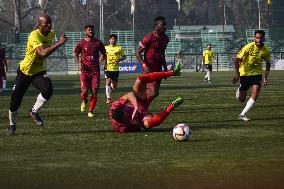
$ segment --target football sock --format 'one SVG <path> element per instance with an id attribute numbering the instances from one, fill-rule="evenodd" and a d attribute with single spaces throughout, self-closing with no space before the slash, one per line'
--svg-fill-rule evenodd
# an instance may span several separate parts
<path id="1" fill-rule="evenodd" d="M 46 99 L 42 97 L 41 92 L 38 96 L 36 101 L 32 109 L 33 112 L 37 112 L 46 104 L 47 100 Z"/>
<path id="2" fill-rule="evenodd" d="M 211 75 L 210 71 L 207 71 L 208 82 L 209 81 L 211 81 Z"/>
<path id="3" fill-rule="evenodd" d="M 90 105 L 89 112 L 93 112 L 94 109 L 97 101 L 97 96 L 96 95 L 92 95 L 91 99 L 90 100 Z"/>
<path id="4" fill-rule="evenodd" d="M 166 71 L 168 72 L 154 72 L 146 74 L 145 74 L 138 76 L 138 79 L 143 82 L 146 83 L 150 83 L 155 81 L 160 80 L 167 77 L 174 76 L 175 74 L 175 73 L 171 71 Z"/>
<path id="5" fill-rule="evenodd" d="M 82 101 L 87 102 L 88 98 L 88 94 L 84 93 L 81 93 L 81 97 Z"/>
<path id="6" fill-rule="evenodd" d="M 16 125 L 16 121 L 17 111 L 15 112 L 11 112 L 9 109 L 9 117 L 10 125 Z"/>
<path id="7" fill-rule="evenodd" d="M 111 86 L 107 86 L 106 84 L 106 94 L 107 98 L 111 98 L 112 87 Z"/>
<path id="8" fill-rule="evenodd" d="M 165 111 L 159 113 L 154 115 L 153 116 L 149 121 L 148 123 L 148 127 L 146 128 L 152 128 L 159 125 L 167 118 L 170 113 L 170 112 L 174 110 L 174 105 L 172 104 L 170 104 Z"/>
<path id="9" fill-rule="evenodd" d="M 255 102 L 251 97 L 247 102 L 246 106 L 245 107 L 241 113 L 240 115 L 244 116 L 250 109 L 254 107 L 255 103 Z"/>
<path id="10" fill-rule="evenodd" d="M 5 80 L 3 80 L 3 89 L 5 89 L 7 84 L 7 81 Z"/>

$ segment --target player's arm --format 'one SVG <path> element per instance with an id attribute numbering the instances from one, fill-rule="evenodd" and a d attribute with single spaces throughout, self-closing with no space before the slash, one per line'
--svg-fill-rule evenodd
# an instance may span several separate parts
<path id="1" fill-rule="evenodd" d="M 8 71 L 7 61 L 6 54 L 4 54 L 4 59 L 3 60 L 4 66 L 6 71 Z"/>
<path id="2" fill-rule="evenodd" d="M 270 70 L 271 66 L 270 59 L 270 53 L 268 50 L 267 54 L 266 58 L 265 56 L 266 68 L 263 81 L 264 86 L 267 86 L 268 82 L 268 77 Z"/>
<path id="3" fill-rule="evenodd" d="M 42 58 L 46 58 L 47 57 L 51 54 L 59 47 L 64 44 L 67 40 L 67 38 L 65 34 L 64 34 L 60 37 L 59 41 L 58 41 L 54 44 L 47 48 L 44 48 L 44 46 L 40 46 L 36 48 L 36 51 L 38 55 Z"/>
<path id="4" fill-rule="evenodd" d="M 145 73 L 149 72 L 150 71 L 149 68 L 145 63 L 143 59 L 142 54 L 145 50 L 145 49 L 141 44 L 141 42 L 140 42 L 136 50 L 135 54 L 138 61 L 142 66 L 144 69 Z"/>
<path id="5" fill-rule="evenodd" d="M 123 55 L 119 57 L 116 61 L 118 63 L 126 59 L 126 55 Z"/>
<path id="6" fill-rule="evenodd" d="M 237 81 L 238 81 L 240 77 L 239 66 L 242 62 L 242 59 L 238 58 L 236 58 L 235 65 L 235 76 L 234 76 L 232 81 L 234 85 Z"/>
<path id="7" fill-rule="evenodd" d="M 135 93 L 131 92 L 125 95 L 124 96 L 125 100 L 126 100 L 131 103 L 134 107 L 134 110 L 132 115 L 132 119 L 134 118 L 138 110 L 137 97 L 133 94 Z"/>

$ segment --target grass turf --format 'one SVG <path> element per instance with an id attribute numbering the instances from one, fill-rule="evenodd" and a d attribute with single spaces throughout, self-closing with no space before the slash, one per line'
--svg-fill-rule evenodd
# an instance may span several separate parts
<path id="1" fill-rule="evenodd" d="M 14 136 L 6 136 L 5 132 L 8 125 L 9 92 L 0 93 L 0 123 L 1 127 L 0 146 L 0 188 L 171 188 L 240 188 L 245 189 L 258 188 L 284 188 L 284 103 L 283 99 L 284 83 L 284 72 L 278 71 L 272 71 L 270 77 L 270 84 L 267 88 L 263 87 L 256 105 L 248 115 L 252 120 L 248 122 L 237 121 L 237 116 L 245 105 L 237 102 L 234 98 L 237 86 L 230 83 L 234 72 L 213 72 L 213 84 L 209 85 L 203 82 L 203 73 L 183 73 L 181 77 L 174 77 L 162 82 L 160 95 L 153 103 L 149 109 L 154 113 L 161 111 L 178 95 L 185 99 L 184 103 L 174 111 L 162 125 L 151 130 L 137 133 L 119 134 L 112 130 L 108 116 L 108 110 L 109 106 L 105 104 L 104 83 L 102 83 L 94 118 L 88 118 L 86 113 L 80 113 L 80 89 L 78 76 L 52 76 L 54 88 L 54 94 L 47 106 L 42 109 L 41 115 L 45 123 L 45 128 L 36 127 L 27 112 L 34 102 L 38 92 L 31 87 L 25 96 L 21 106 L 18 121 L 18 128 Z M 172 137 L 172 127 L 181 122 L 188 123 L 192 129 L 192 137 L 190 142 L 175 142 Z M 112 96 L 116 99 L 130 90 L 137 75 L 121 75 L 118 89 Z M 10 82 L 15 78 L 9 78 Z"/>

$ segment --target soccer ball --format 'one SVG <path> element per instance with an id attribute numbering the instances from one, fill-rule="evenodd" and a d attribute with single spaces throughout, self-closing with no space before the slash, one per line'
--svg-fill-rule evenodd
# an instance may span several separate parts
<path id="1" fill-rule="evenodd" d="M 173 130 L 173 136 L 176 141 L 188 141 L 191 136 L 190 130 L 191 130 L 187 124 L 183 123 L 180 123 L 174 127 Z"/>

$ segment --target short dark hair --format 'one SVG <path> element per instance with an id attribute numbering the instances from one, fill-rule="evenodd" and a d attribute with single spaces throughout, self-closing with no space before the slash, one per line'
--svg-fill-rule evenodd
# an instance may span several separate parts
<path id="1" fill-rule="evenodd" d="M 256 36 L 257 32 L 258 33 L 262 34 L 263 37 L 265 37 L 265 32 L 262 30 L 257 30 L 254 32 L 254 36 Z"/>
<path id="2" fill-rule="evenodd" d="M 124 120 L 124 110 L 123 112 L 122 108 L 115 108 L 117 109 L 113 109 L 111 110 L 112 116 L 112 118 L 119 123 L 122 123 Z"/>
<path id="3" fill-rule="evenodd" d="M 85 29 L 89 28 L 94 29 L 94 25 L 89 25 L 91 24 L 87 25 L 84 27 Z"/>
<path id="4" fill-rule="evenodd" d="M 155 26 L 157 22 L 160 21 L 167 21 L 164 19 L 166 18 L 162 16 L 158 16 L 154 18 L 154 24 Z"/>
<path id="5" fill-rule="evenodd" d="M 209 46 L 209 45 L 212 46 L 212 44 L 210 43 L 206 45 Z"/>
<path id="6" fill-rule="evenodd" d="M 113 38 L 117 39 L 117 35 L 113 34 L 111 34 L 110 36 L 109 34 L 109 39 Z"/>

